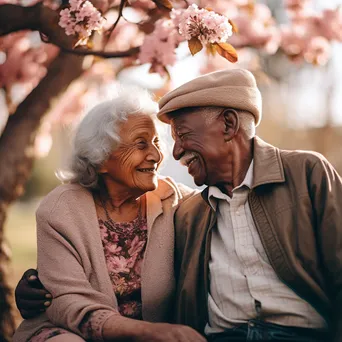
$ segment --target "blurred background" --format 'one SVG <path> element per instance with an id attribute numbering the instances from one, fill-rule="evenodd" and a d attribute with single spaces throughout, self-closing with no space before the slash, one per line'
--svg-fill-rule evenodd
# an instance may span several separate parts
<path id="1" fill-rule="evenodd" d="M 233 2 L 239 10 L 235 22 L 241 34 L 230 43 L 238 49 L 239 61 L 234 65 L 220 56 L 209 57 L 204 50 L 194 56 L 190 55 L 187 45 L 181 44 L 176 51 L 176 62 L 166 68 L 168 75 L 149 72 L 151 64 L 138 65 L 135 58 L 120 59 L 116 58 L 105 59 L 89 56 L 82 57 L 59 54 L 58 45 L 43 44 L 37 31 L 11 33 L 0 40 L 0 135 L 0 181 L 15 189 L 15 195 L 10 195 L 9 189 L 0 185 L 0 194 L 2 209 L 7 214 L 2 216 L 4 226 L 3 253 L 10 257 L 9 278 L 10 287 L 14 287 L 25 270 L 36 266 L 35 210 L 44 196 L 59 183 L 54 173 L 67 162 L 73 128 L 83 113 L 100 101 L 113 95 L 117 84 L 133 84 L 148 88 L 157 99 L 167 91 L 203 73 L 226 68 L 247 68 L 254 73 L 263 96 L 263 119 L 256 132 L 262 139 L 281 148 L 311 150 L 322 153 L 342 175 L 342 160 L 340 148 L 342 141 L 342 37 L 324 37 L 322 32 L 316 34 L 326 41 L 316 40 L 312 50 L 307 49 L 305 37 L 311 37 L 314 23 L 308 21 L 312 16 L 325 15 L 324 29 L 342 32 L 341 1 L 333 0 L 297 1 L 236 1 L 206 1 L 214 9 L 229 16 Z M 142 32 L 137 31 L 131 21 L 122 21 L 108 46 L 109 50 L 126 50 L 143 42 Z M 164 127 L 162 135 L 169 154 L 160 173 L 171 176 L 177 181 L 195 187 L 186 169 L 173 160 L 171 154 L 173 144 L 168 128 Z M 7 126 L 16 124 L 14 120 L 15 116 L 36 119 L 36 125 L 27 136 L 18 162 L 13 160 L 22 138 L 21 131 Z M 296 6 L 298 12 L 305 4 L 309 6 L 309 12 L 294 19 L 291 4 Z M 285 27 L 290 23 L 302 26 L 302 32 L 298 27 L 290 32 L 285 29 L 277 35 L 273 29 Z M 118 16 L 120 3 L 118 0 L 107 17 L 108 21 Z M 248 24 L 253 25 L 248 33 L 242 26 L 249 10 Z M 141 3 L 147 8 L 154 9 L 155 2 L 148 8 L 148 1 L 131 1 L 131 5 Z M 8 181 L 18 170 L 23 181 Z M 137 14 L 127 6 L 125 16 L 134 18 Z M 31 130 L 29 121 L 22 121 L 22 131 Z M 334 21 L 329 19 L 329 13 L 335 13 Z M 38 112 L 47 113 L 39 117 Z"/>

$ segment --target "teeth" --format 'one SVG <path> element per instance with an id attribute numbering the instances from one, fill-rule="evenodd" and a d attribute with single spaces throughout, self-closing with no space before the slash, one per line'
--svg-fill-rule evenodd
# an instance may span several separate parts
<path id="1" fill-rule="evenodd" d="M 197 158 L 196 157 L 191 160 L 190 161 L 189 163 L 188 161 L 188 168 Z"/>
<path id="2" fill-rule="evenodd" d="M 156 170 L 153 168 L 147 168 L 149 169 L 145 168 L 147 169 L 139 169 L 139 171 L 144 172 L 152 172 Z"/>

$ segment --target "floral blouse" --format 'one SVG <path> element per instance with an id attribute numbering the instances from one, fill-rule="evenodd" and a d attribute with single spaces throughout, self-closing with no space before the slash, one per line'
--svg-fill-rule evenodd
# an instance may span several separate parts
<path id="1" fill-rule="evenodd" d="M 126 317 L 142 320 L 141 281 L 141 268 L 147 241 L 147 223 L 146 218 L 138 218 L 130 222 L 116 223 L 112 224 L 108 221 L 98 220 L 103 247 L 108 271 L 112 284 L 114 293 L 118 302 L 118 309 L 120 314 Z M 93 313 L 83 322 L 81 330 L 88 336 L 92 337 L 92 326 L 98 326 L 98 324 L 93 324 L 95 320 L 106 320 L 108 312 L 105 310 L 98 310 Z M 44 342 L 51 337 L 71 332 L 61 328 L 45 328 L 38 331 L 28 342 Z"/>
<path id="2" fill-rule="evenodd" d="M 99 220 L 100 231 L 108 270 L 113 286 L 113 290 L 116 296 L 118 302 L 119 312 L 124 316 L 136 319 L 142 319 L 141 288 L 141 268 L 147 240 L 147 224 L 146 219 L 135 218 L 135 220 L 125 223 L 115 223 L 115 231 L 110 230 L 108 221 Z"/>

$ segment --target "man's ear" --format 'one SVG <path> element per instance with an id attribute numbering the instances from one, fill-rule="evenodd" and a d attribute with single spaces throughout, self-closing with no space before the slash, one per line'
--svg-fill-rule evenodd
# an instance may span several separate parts
<path id="1" fill-rule="evenodd" d="M 238 131 L 240 126 L 240 123 L 239 116 L 236 110 L 228 108 L 229 109 L 224 110 L 222 114 L 224 120 L 225 128 L 224 134 L 225 136 L 225 141 L 227 142 L 234 138 Z"/>

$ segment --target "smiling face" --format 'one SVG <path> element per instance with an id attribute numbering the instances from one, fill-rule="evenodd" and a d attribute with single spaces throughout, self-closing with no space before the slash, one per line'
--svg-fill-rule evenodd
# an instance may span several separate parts
<path id="1" fill-rule="evenodd" d="M 220 113 L 223 109 L 215 108 L 188 108 L 172 118 L 171 122 L 172 135 L 175 142 L 173 153 L 174 159 L 179 160 L 184 165 L 188 167 L 188 171 L 193 177 L 196 185 L 200 186 L 204 184 L 211 185 L 215 184 L 220 181 L 224 170 L 224 161 L 230 151 L 225 141 L 226 133 L 225 123 L 223 117 Z"/>
<path id="2" fill-rule="evenodd" d="M 127 120 L 120 127 L 120 143 L 100 169 L 100 174 L 113 185 L 119 186 L 121 190 L 140 195 L 148 191 L 155 190 L 158 184 L 157 174 L 157 170 L 163 158 L 159 145 L 159 139 L 154 121 L 150 116 L 141 114 L 129 116 Z"/>

